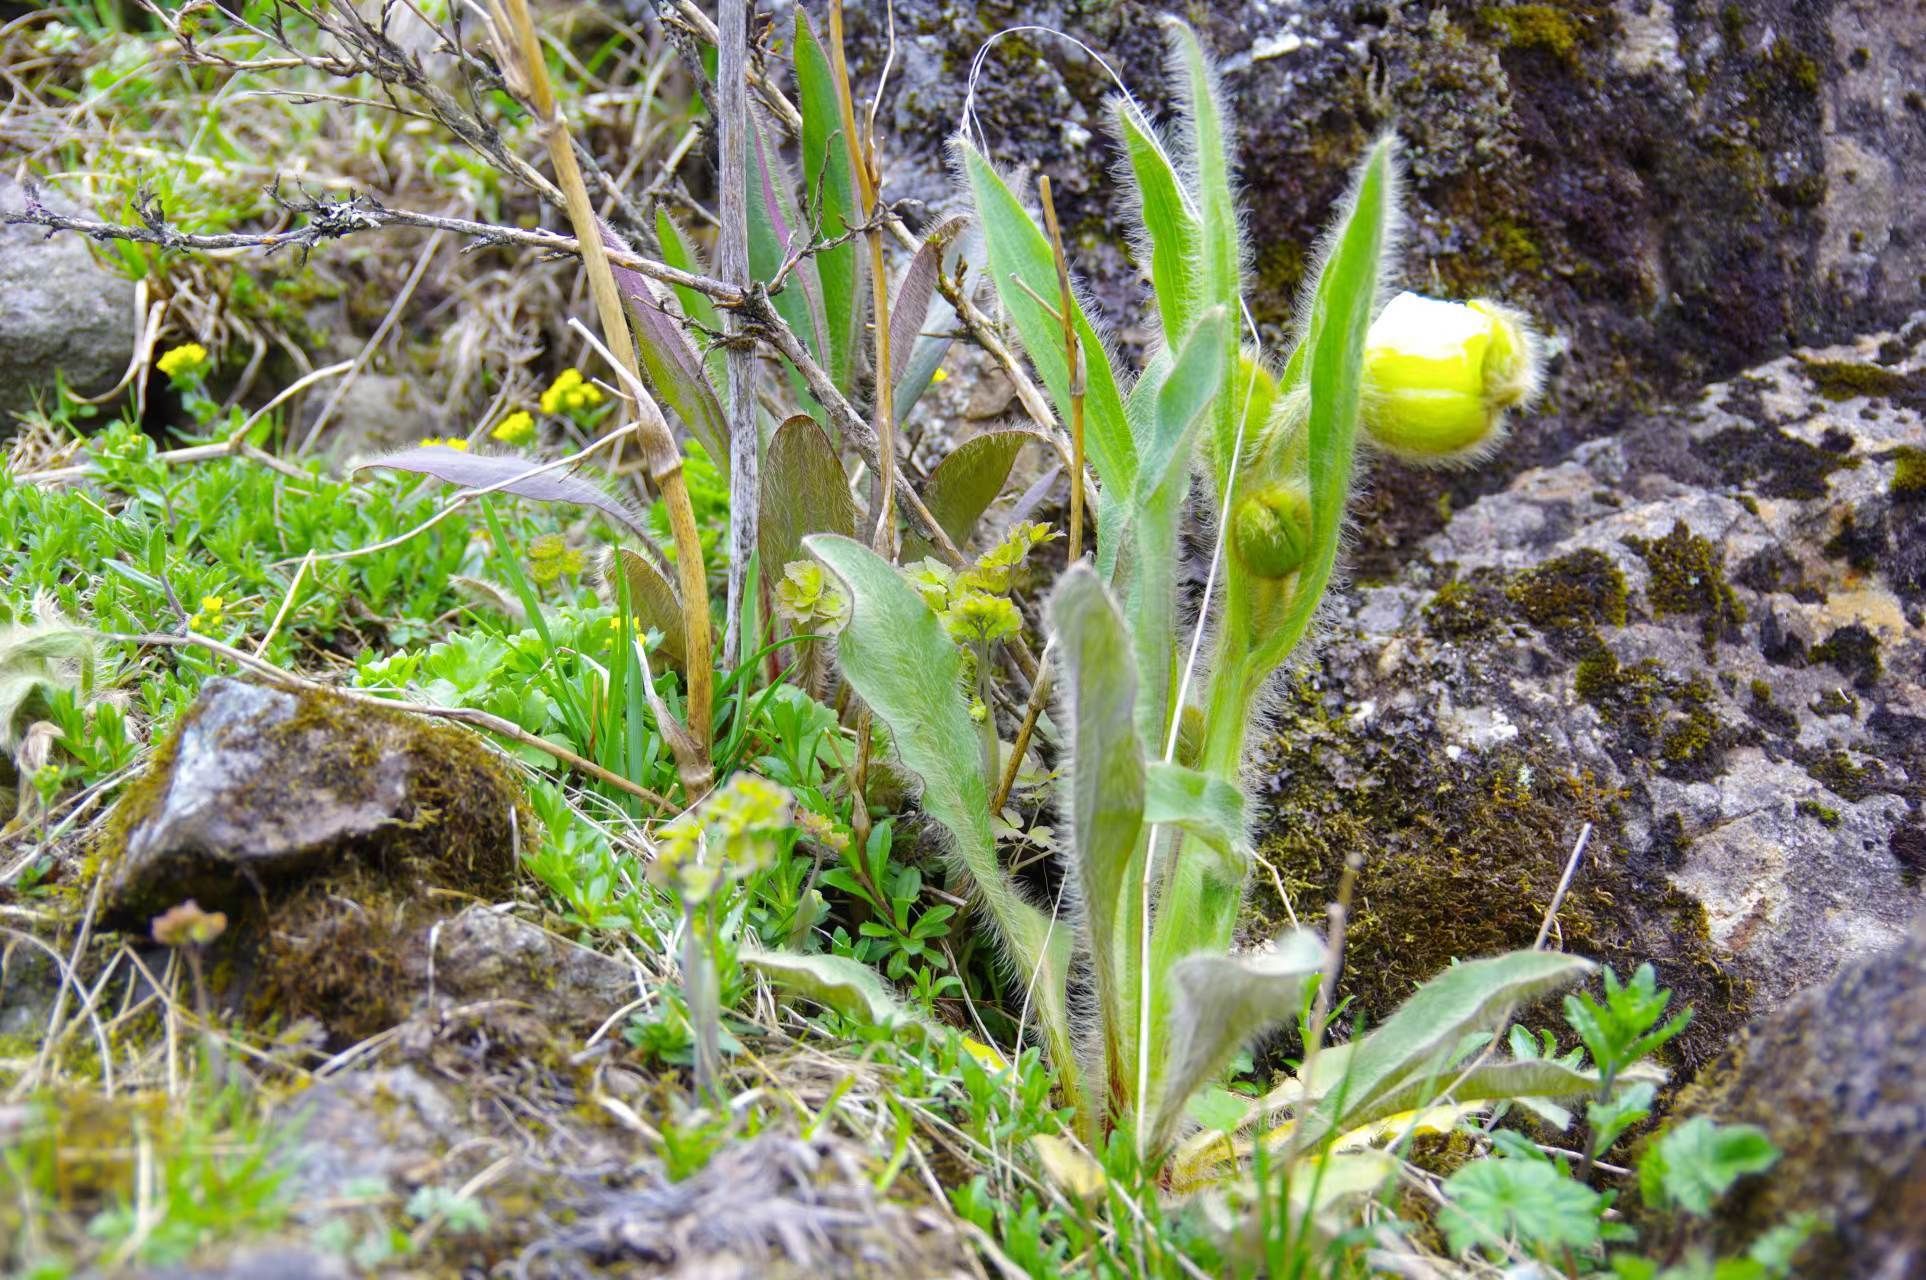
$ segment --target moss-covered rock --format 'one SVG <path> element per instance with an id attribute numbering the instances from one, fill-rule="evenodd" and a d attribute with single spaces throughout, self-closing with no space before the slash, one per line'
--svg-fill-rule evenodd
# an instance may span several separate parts
<path id="1" fill-rule="evenodd" d="M 1801 1213 L 1815 1213 L 1830 1224 L 1802 1252 L 1798 1274 L 1856 1280 L 1916 1274 L 1926 1262 L 1926 922 L 1893 951 L 1848 963 L 1834 979 L 1759 1020 L 1679 1098 L 1679 1110 L 1763 1128 L 1783 1154 L 1766 1176 L 1745 1181 L 1720 1208 L 1716 1228 L 1721 1244 L 1736 1250 L 1760 1232 Z"/>

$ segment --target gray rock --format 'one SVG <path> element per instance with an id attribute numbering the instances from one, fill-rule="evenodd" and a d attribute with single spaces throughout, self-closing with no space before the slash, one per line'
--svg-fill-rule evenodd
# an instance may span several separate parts
<path id="1" fill-rule="evenodd" d="M 1784 0 L 1721 6 L 1630 0 L 1580 6 L 1331 5 L 1301 0 L 1240 0 L 1188 10 L 1216 57 L 1239 124 L 1237 148 L 1254 251 L 1253 307 L 1261 323 L 1287 320 L 1309 251 L 1365 142 L 1390 125 L 1404 138 L 1410 178 L 1405 277 L 1465 296 L 1486 292 L 1529 307 L 1569 346 L 1560 399 L 1604 410 L 1735 372 L 1802 342 L 1830 341 L 1896 322 L 1919 303 L 1926 250 L 1926 15 L 1911 0 L 1851 0 L 1820 7 Z M 1064 224 L 1080 231 L 1072 252 L 1114 322 L 1139 325 L 1142 289 L 1116 232 L 1121 211 L 1103 105 L 1116 89 L 1103 63 L 1070 42 L 1030 30 L 994 39 L 972 79 L 972 59 L 992 34 L 1018 23 L 1056 28 L 1085 42 L 1155 111 L 1168 106 L 1158 3 L 1004 5 L 905 0 L 893 6 L 896 42 L 885 120 L 891 194 L 946 208 L 958 202 L 944 148 L 958 127 L 967 93 L 997 159 L 1051 174 Z M 848 17 L 859 80 L 872 83 L 887 47 L 882 9 L 865 7 Z M 1597 416 L 1574 415 L 1568 432 L 1599 431 Z"/>
<path id="2" fill-rule="evenodd" d="M 294 693 L 230 679 L 210 680 L 141 783 L 132 788 L 108 837 L 122 846 L 107 852 L 109 914 L 144 925 L 145 918 L 189 897 L 210 908 L 241 906 L 318 871 L 366 864 L 395 872 L 408 865 L 439 863 L 443 878 L 494 891 L 504 887 L 513 865 L 513 786 L 486 748 L 467 735 L 395 711 L 366 707 L 321 692 Z"/>
<path id="3" fill-rule="evenodd" d="M 194 1262 L 138 1272 L 140 1280 L 255 1280 L 270 1275 L 277 1280 L 348 1280 L 354 1273 L 342 1258 L 302 1245 L 269 1243 L 214 1252 Z"/>
<path id="4" fill-rule="evenodd" d="M 1346 981 L 1373 1017 L 1448 958 L 1530 942 L 1581 824 L 1594 823 L 1592 845 L 1559 921 L 1566 944 L 1626 968 L 1648 958 L 1699 1014 L 1676 1066 L 1705 1061 L 1752 1008 L 1768 1007 L 1831 975 L 1840 962 L 1895 946 L 1926 899 L 1926 790 L 1926 452 L 1926 321 L 1902 330 L 1777 359 L 1517 475 L 1417 537 L 1395 522 L 1400 507 L 1378 502 L 1360 523 L 1354 562 L 1371 583 L 1340 594 L 1318 663 L 1282 703 L 1256 787 L 1275 813 L 1263 849 L 1305 905 L 1334 890 L 1346 851 L 1367 850 Z M 1253 933 L 1285 916 L 1262 874 L 1255 883 Z"/>
<path id="5" fill-rule="evenodd" d="M 57 370 L 79 394 L 99 393 L 112 385 L 131 363 L 136 339 L 134 283 L 98 263 L 86 241 L 73 234 L 48 235 L 43 229 L 27 226 L 0 226 L 0 431 L 10 431 L 13 414 L 32 408 L 35 398 L 53 395 Z M 0 213 L 23 210 L 26 195 L 14 180 L 0 176 Z M 41 202 L 71 213 L 74 207 L 52 192 L 40 191 Z"/>
<path id="6" fill-rule="evenodd" d="M 613 956 L 574 943 L 506 911 L 474 905 L 426 931 L 421 941 L 419 965 L 410 963 L 439 1016 L 457 1012 L 465 1006 L 486 1006 L 490 1020 L 528 1016 L 547 1028 L 569 1027 L 588 1033 L 642 993 L 637 970 Z"/>
<path id="7" fill-rule="evenodd" d="M 1832 1227 L 1807 1244 L 1797 1274 L 1853 1280 L 1899 1280 L 1926 1274 L 1926 1031 L 1926 920 L 1900 946 L 1849 962 L 1828 984 L 1812 989 L 1755 1024 L 1679 1101 L 1682 1110 L 1763 1128 L 1783 1153 L 1777 1165 L 1762 1177 L 1745 1180 L 1719 1208 L 1720 1244 L 1736 1250 L 1761 1231 L 1804 1211 L 1829 1217 Z"/>
<path id="8" fill-rule="evenodd" d="M 348 385 L 331 412 L 318 441 L 331 458 L 342 465 L 411 445 L 424 438 L 467 433 L 468 422 L 451 428 L 446 407 L 428 402 L 417 388 L 415 381 L 398 375 L 364 372 Z M 304 438 L 335 391 L 324 384 L 319 394 L 309 398 L 298 438 Z"/>

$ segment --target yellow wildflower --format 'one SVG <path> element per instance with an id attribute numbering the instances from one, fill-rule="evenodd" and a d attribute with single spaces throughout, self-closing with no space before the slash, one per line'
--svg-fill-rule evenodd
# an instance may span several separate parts
<path id="1" fill-rule="evenodd" d="M 491 432 L 492 438 L 503 443 L 515 446 L 525 445 L 534 439 L 536 430 L 533 417 L 527 410 L 518 410 L 505 417 Z"/>
<path id="2" fill-rule="evenodd" d="M 199 343 L 190 342 L 172 348 L 160 356 L 156 362 L 156 366 L 160 372 L 171 379 L 178 380 L 200 373 L 210 357 L 207 349 Z"/>
<path id="3" fill-rule="evenodd" d="M 1521 315 L 1484 299 L 1460 305 L 1405 292 L 1395 297 L 1370 327 L 1364 355 L 1363 427 L 1381 448 L 1408 461 L 1438 463 L 1475 461 L 1503 439 L 1505 411 L 1527 404 L 1537 392 L 1539 377 L 1538 342 Z"/>
<path id="4" fill-rule="evenodd" d="M 449 437 L 428 437 L 419 442 L 420 447 L 442 447 L 458 451 L 468 451 L 469 443 L 466 439 Z"/>
<path id="5" fill-rule="evenodd" d="M 540 409 L 543 414 L 552 416 L 562 413 L 577 413 L 601 404 L 603 397 L 599 388 L 585 380 L 578 369 L 571 367 L 562 372 L 540 397 Z"/>
<path id="6" fill-rule="evenodd" d="M 947 381 L 950 375 L 945 369 L 939 367 L 931 374 L 931 379 L 932 383 L 940 384 Z"/>

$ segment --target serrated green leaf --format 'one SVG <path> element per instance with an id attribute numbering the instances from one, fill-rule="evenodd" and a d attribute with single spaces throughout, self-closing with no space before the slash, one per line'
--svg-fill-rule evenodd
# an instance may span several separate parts
<path id="1" fill-rule="evenodd" d="M 1512 1248 L 1522 1247 L 1529 1255 L 1543 1251 L 1589 1250 L 1600 1242 L 1604 1198 L 1549 1161 L 1493 1156 L 1469 1163 L 1446 1179 L 1444 1189 L 1449 1201 L 1438 1216 L 1453 1253 L 1461 1255 L 1477 1247 L 1494 1258 L 1507 1256 Z"/>
<path id="2" fill-rule="evenodd" d="M 1280 935 L 1270 950 L 1233 956 L 1198 953 L 1183 958 L 1169 972 L 1168 1028 L 1162 1048 L 1162 1090 L 1151 1129 L 1152 1147 L 1160 1149 L 1170 1141 L 1191 1095 L 1221 1072 L 1236 1051 L 1265 1028 L 1297 1015 L 1304 984 L 1322 969 L 1326 956 L 1322 943 L 1309 931 L 1297 930 Z"/>
<path id="3" fill-rule="evenodd" d="M 1780 1154 L 1763 1130 L 1751 1125 L 1723 1125 L 1702 1114 L 1676 1125 L 1661 1136 L 1639 1163 L 1639 1180 L 1642 1195 L 1648 1204 L 1678 1207 L 1694 1215 L 1705 1216 L 1740 1177 L 1771 1168 Z"/>
<path id="4" fill-rule="evenodd" d="M 1132 944 L 1132 925 L 1143 909 L 1143 844 L 1141 834 L 1145 796 L 1143 749 L 1132 722 L 1135 686 L 1132 648 L 1120 614 L 1092 568 L 1081 562 L 1065 572 L 1049 608 L 1066 701 L 1070 767 L 1067 791 L 1072 830 L 1073 868 L 1081 890 L 1104 1038 L 1104 1067 L 1107 1079 L 1122 1079 L 1135 1061 L 1141 977 Z M 1089 1095 L 1101 1097 L 1107 1085 L 1092 1085 Z"/>
<path id="5" fill-rule="evenodd" d="M 1053 401 L 1061 422 L 1069 422 L 1070 384 L 1060 321 L 1051 313 L 1057 305 L 1058 287 L 1054 259 L 1047 237 L 988 160 L 967 143 L 959 143 L 965 173 L 985 239 L 989 271 L 1000 302 Z M 1136 453 L 1125 414 L 1121 388 L 1105 344 L 1079 302 L 1072 301 L 1086 379 L 1086 450 L 1103 486 L 1128 493 L 1136 478 Z"/>
<path id="6" fill-rule="evenodd" d="M 802 119 L 800 144 L 806 201 L 812 209 L 820 203 L 822 225 L 818 230 L 824 240 L 840 236 L 863 221 L 856 181 L 842 127 L 840 101 L 829 56 L 821 44 L 803 7 L 796 10 L 794 54 L 799 109 Z M 816 255 L 823 302 L 827 351 L 825 366 L 839 387 L 850 387 L 869 309 L 864 294 L 866 270 L 860 243 L 852 240 Z"/>
<path id="7" fill-rule="evenodd" d="M 1300 1151 L 1314 1147 L 1335 1130 L 1342 1128 L 1394 1090 L 1443 1071 L 1467 1033 L 1488 1028 L 1510 1008 L 1579 981 L 1594 968 L 1586 959 L 1561 953 L 1526 950 L 1458 964 L 1424 984 L 1352 1052 L 1346 1077 L 1331 1088 L 1293 1133 L 1292 1149 Z"/>

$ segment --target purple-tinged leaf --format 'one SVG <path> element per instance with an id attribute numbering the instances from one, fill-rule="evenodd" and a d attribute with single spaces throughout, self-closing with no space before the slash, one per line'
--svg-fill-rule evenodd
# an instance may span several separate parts
<path id="1" fill-rule="evenodd" d="M 786 564 L 804 557 L 802 538 L 813 533 L 836 533 L 851 538 L 856 532 L 856 509 L 844 470 L 829 436 L 813 418 L 798 414 L 786 420 L 771 438 L 763 467 L 759 543 L 764 576 L 779 579 Z"/>
<path id="2" fill-rule="evenodd" d="M 634 321 L 643 379 L 657 398 L 669 408 L 703 447 L 726 476 L 729 459 L 727 424 L 718 398 L 704 372 L 701 357 L 667 306 L 666 291 L 640 273 L 611 263 L 612 275 Z M 623 238 L 605 223 L 598 223 L 605 243 L 619 252 L 631 251 Z"/>
<path id="3" fill-rule="evenodd" d="M 559 470 L 541 471 L 542 463 L 522 457 L 474 453 L 438 445 L 424 445 L 406 449 L 362 463 L 356 470 L 383 468 L 425 475 L 469 490 L 490 489 L 533 501 L 565 503 L 595 509 L 633 532 L 648 538 L 646 526 L 631 507 L 589 479 Z"/>

